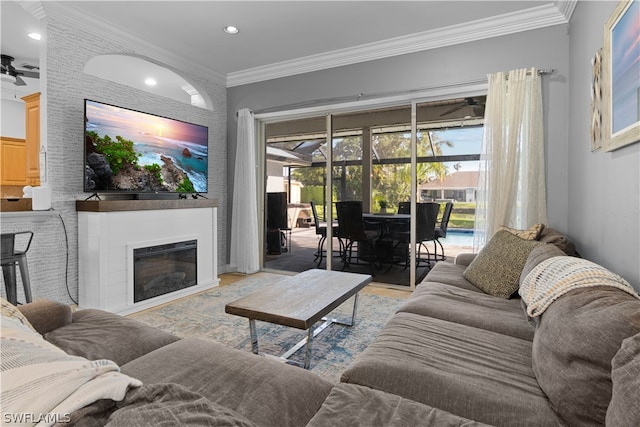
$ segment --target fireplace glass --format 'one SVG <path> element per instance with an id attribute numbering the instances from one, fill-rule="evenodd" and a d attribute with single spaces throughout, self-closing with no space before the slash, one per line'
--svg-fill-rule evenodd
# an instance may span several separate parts
<path id="1" fill-rule="evenodd" d="M 149 247 L 134 249 L 134 302 L 139 302 L 148 299 L 180 290 L 197 284 L 197 240 L 191 240 L 160 245 Z"/>

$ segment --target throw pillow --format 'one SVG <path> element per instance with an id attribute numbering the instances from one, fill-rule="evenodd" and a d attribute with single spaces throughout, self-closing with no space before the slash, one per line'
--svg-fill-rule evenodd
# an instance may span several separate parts
<path id="1" fill-rule="evenodd" d="M 481 250 L 462 274 L 468 281 L 486 293 L 506 299 L 511 297 L 518 290 L 520 276 L 531 251 L 544 243 L 535 241 L 525 240 L 505 230 L 499 230 Z"/>
<path id="2" fill-rule="evenodd" d="M 556 246 L 568 255 L 570 256 L 581 257 L 576 250 L 574 242 L 570 240 L 567 236 L 562 234 L 558 231 L 554 229 L 549 227 L 545 227 L 540 235 L 538 240 L 542 242 L 554 244 Z"/>
<path id="3" fill-rule="evenodd" d="M 545 227 L 545 225 L 541 223 L 538 223 L 525 230 L 521 230 L 507 227 L 501 225 L 498 230 L 505 230 L 525 240 L 538 240 L 542 232 Z"/>
<path id="4" fill-rule="evenodd" d="M 28 319 L 12 304 L 3 298 L 0 298 L 0 310 L 3 320 L 6 318 L 11 318 L 15 319 L 27 327 L 33 332 L 37 333 L 36 329 L 32 326 Z"/>
<path id="5" fill-rule="evenodd" d="M 637 334 L 624 340 L 621 347 L 616 354 L 611 363 L 612 367 L 612 398 L 607 410 L 606 417 L 606 425 L 617 426 L 636 426 L 640 425 L 640 408 L 637 403 L 637 398 L 640 394 L 640 334 Z"/>

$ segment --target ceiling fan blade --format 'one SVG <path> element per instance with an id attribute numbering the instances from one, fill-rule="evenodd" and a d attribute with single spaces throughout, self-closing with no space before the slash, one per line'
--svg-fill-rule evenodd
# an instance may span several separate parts
<path id="1" fill-rule="evenodd" d="M 25 81 L 18 75 L 15 76 L 16 82 L 15 80 L 14 85 L 19 86 L 25 86 L 27 85 Z"/>
<path id="2" fill-rule="evenodd" d="M 39 72 L 33 71 L 20 70 L 16 72 L 22 76 L 30 78 L 39 78 Z"/>
<path id="3" fill-rule="evenodd" d="M 440 117 L 445 116 L 457 111 L 466 106 L 466 104 L 462 104 L 454 107 L 447 111 L 439 115 L 442 116 Z"/>
<path id="4" fill-rule="evenodd" d="M 485 110 L 485 106 L 484 104 L 480 104 L 478 105 L 474 105 L 473 107 L 473 111 L 474 115 L 479 116 L 484 116 Z"/>

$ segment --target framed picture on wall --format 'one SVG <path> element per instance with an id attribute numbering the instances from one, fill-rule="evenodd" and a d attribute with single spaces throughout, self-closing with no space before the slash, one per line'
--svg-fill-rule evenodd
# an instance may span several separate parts
<path id="1" fill-rule="evenodd" d="M 640 141 L 640 77 L 640 46 L 638 42 L 640 27 L 640 0 L 621 0 L 605 25 L 603 55 L 603 78 L 602 85 L 604 108 L 602 119 L 604 146 L 604 151 L 612 151 L 630 144 Z"/>
<path id="2" fill-rule="evenodd" d="M 602 49 L 599 49 L 594 56 L 592 60 L 592 73 L 591 96 L 591 121 L 590 126 L 591 152 L 602 148 L 602 128 L 601 124 L 602 110 Z"/>

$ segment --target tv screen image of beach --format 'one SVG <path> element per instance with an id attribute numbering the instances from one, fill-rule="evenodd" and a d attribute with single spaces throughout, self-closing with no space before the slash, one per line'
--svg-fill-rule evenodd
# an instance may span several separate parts
<path id="1" fill-rule="evenodd" d="M 89 100 L 85 100 L 85 167 L 84 192 L 121 192 L 136 193 L 155 192 L 200 193 L 207 192 L 208 163 L 208 127 L 198 125 Z"/>

